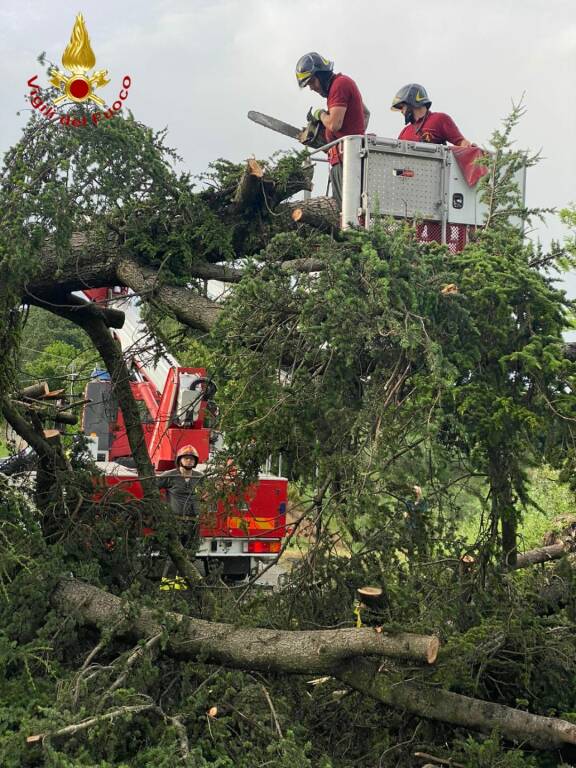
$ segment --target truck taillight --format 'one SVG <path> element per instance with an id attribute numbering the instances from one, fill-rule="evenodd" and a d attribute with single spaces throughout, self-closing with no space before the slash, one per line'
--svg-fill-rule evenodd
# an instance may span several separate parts
<path id="1" fill-rule="evenodd" d="M 270 541 L 256 540 L 247 542 L 247 552 L 252 554 L 273 553 L 278 553 L 281 548 L 281 541 L 277 540 Z"/>

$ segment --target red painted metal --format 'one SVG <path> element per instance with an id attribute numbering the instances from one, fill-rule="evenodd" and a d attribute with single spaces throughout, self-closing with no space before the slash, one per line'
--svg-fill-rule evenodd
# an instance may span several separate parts
<path id="1" fill-rule="evenodd" d="M 199 454 L 201 463 L 207 462 L 209 454 L 209 431 L 203 428 L 206 404 L 201 402 L 198 418 L 188 427 L 183 427 L 175 424 L 175 412 L 179 383 L 179 379 L 182 374 L 194 374 L 201 377 L 206 377 L 206 370 L 202 368 L 173 368 L 169 372 L 154 419 L 155 425 L 148 448 L 153 465 L 157 471 L 164 471 L 170 469 L 174 466 L 174 457 L 179 447 L 188 443 L 194 445 Z"/>
<path id="2" fill-rule="evenodd" d="M 216 513 L 206 514 L 201 522 L 201 537 L 217 537 L 234 538 L 238 537 L 283 538 L 286 534 L 287 481 L 282 478 L 272 478 L 261 478 L 258 483 L 248 487 L 244 493 L 243 504 L 238 504 L 236 499 L 231 497 L 225 501 L 218 501 Z"/>

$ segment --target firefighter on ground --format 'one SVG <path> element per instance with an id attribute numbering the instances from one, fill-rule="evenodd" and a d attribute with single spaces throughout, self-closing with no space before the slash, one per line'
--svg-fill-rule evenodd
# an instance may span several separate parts
<path id="1" fill-rule="evenodd" d="M 405 120 L 405 126 L 398 138 L 402 140 L 440 144 L 445 144 L 449 143 L 461 147 L 468 147 L 475 146 L 463 136 L 450 116 L 440 112 L 432 112 L 430 108 L 432 103 L 425 88 L 421 85 L 416 83 L 411 83 L 402 87 L 393 98 L 391 109 L 395 111 L 401 111 Z"/>
<path id="2" fill-rule="evenodd" d="M 199 514 L 198 487 L 204 477 L 203 473 L 196 469 L 199 461 L 199 455 L 195 447 L 191 445 L 185 445 L 178 450 L 175 461 L 176 465 L 175 469 L 167 471 L 157 477 L 157 484 L 160 489 L 165 489 L 170 507 L 178 523 L 183 546 L 188 547 L 197 539 Z"/>
<path id="3" fill-rule="evenodd" d="M 356 83 L 349 77 L 341 73 L 333 74 L 334 63 L 326 59 L 316 52 L 311 52 L 301 56 L 296 65 L 296 78 L 300 88 L 308 87 L 327 99 L 327 109 L 319 108 L 311 116 L 325 127 L 326 144 L 343 136 L 364 134 L 367 126 L 370 113 L 363 103 L 362 97 Z M 333 194 L 340 208 L 342 201 L 342 169 L 340 152 L 337 144 L 329 149 L 328 156 Z"/>

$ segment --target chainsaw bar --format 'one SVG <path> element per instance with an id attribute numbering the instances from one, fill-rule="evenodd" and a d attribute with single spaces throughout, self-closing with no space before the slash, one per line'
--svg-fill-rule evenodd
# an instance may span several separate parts
<path id="1" fill-rule="evenodd" d="M 258 124 L 297 140 L 300 140 L 302 133 L 302 129 L 291 125 L 272 117 L 256 111 L 248 111 L 248 118 Z"/>

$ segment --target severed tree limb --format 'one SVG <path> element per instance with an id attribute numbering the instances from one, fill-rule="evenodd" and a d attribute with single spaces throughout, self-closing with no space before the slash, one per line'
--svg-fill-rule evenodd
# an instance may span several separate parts
<path id="1" fill-rule="evenodd" d="M 336 201 L 331 197 L 316 197 L 308 199 L 285 203 L 281 207 L 282 211 L 289 213 L 292 220 L 296 224 L 306 224 L 315 228 L 321 231 L 331 231 L 339 229 L 340 225 L 340 212 Z"/>
<path id="2" fill-rule="evenodd" d="M 190 754 L 187 730 L 180 717 L 167 715 L 153 701 L 136 705 L 128 705 L 120 707 L 103 714 L 98 715 L 64 727 L 55 731 L 32 735 L 27 737 L 26 742 L 30 744 L 42 743 L 45 739 L 72 736 L 82 732 L 102 722 L 113 721 L 118 717 L 137 714 L 148 711 L 157 715 L 173 726 L 177 734 L 182 759 L 186 759 Z"/>
<path id="3" fill-rule="evenodd" d="M 44 381 L 36 384 L 30 385 L 24 388 L 17 393 L 17 397 L 21 398 L 40 399 L 49 393 L 48 383 Z"/>
<path id="4" fill-rule="evenodd" d="M 166 652 L 175 658 L 194 659 L 199 655 L 208 661 L 242 669 L 304 674 L 317 674 L 332 673 L 342 661 L 362 655 L 389 656 L 434 664 L 440 643 L 436 637 L 406 633 L 389 634 L 372 628 L 307 631 L 287 631 L 238 627 L 228 624 L 207 621 L 169 612 L 168 617 L 177 629 L 169 633 L 166 642 Z M 126 608 L 121 599 L 95 587 L 71 578 L 62 578 L 52 598 L 54 606 L 64 611 L 78 613 L 89 623 L 102 626 L 120 620 L 125 614 Z M 149 637 L 163 632 L 156 611 L 144 608 L 133 614 L 127 633 L 134 637 Z"/>
<path id="5" fill-rule="evenodd" d="M 295 632 L 241 627 L 209 622 L 169 612 L 168 617 L 177 629 L 168 633 L 166 652 L 175 658 L 188 659 L 201 655 L 205 661 L 241 669 L 300 674 L 329 674 L 356 690 L 390 706 L 428 719 L 441 721 L 478 731 L 490 733 L 496 728 L 508 739 L 528 744 L 539 749 L 554 749 L 567 744 L 576 744 L 576 725 L 557 718 L 550 718 L 412 682 L 397 682 L 380 671 L 379 665 L 363 656 L 395 656 L 425 660 L 426 637 L 422 636 L 399 636 L 381 634 L 372 629 L 345 629 Z M 127 609 L 119 598 L 73 578 L 61 578 L 52 596 L 52 605 L 64 612 L 79 615 L 89 624 L 104 626 L 123 618 Z M 148 608 L 130 615 L 129 635 L 137 637 L 148 637 L 162 630 L 156 613 Z"/>
<path id="6" fill-rule="evenodd" d="M 263 193 L 263 181 L 264 173 L 263 169 L 256 159 L 252 158 L 247 160 L 245 169 L 237 188 L 233 200 L 235 206 L 240 210 L 245 210 L 252 207 L 260 207 Z"/>
<path id="7" fill-rule="evenodd" d="M 379 674 L 374 664 L 364 659 L 357 659 L 343 665 L 335 676 L 355 689 L 373 697 L 397 709 L 402 709 L 428 719 L 441 721 L 487 733 L 497 729 L 508 739 L 528 744 L 539 749 L 554 749 L 567 744 L 576 744 L 576 725 L 558 718 L 540 716 L 506 706 L 476 699 L 422 684 L 393 681 L 384 674 Z"/>
<path id="8" fill-rule="evenodd" d="M 30 744 L 36 743 L 42 741 L 46 738 L 50 738 L 74 735 L 88 729 L 101 722 L 109 720 L 112 721 L 118 717 L 130 714 L 136 714 L 147 710 L 156 709 L 156 705 L 151 702 L 144 704 L 120 707 L 107 713 L 83 720 L 77 723 L 69 725 L 56 731 L 41 734 L 37 734 L 27 737 L 26 741 Z"/>
<path id="9" fill-rule="evenodd" d="M 565 554 L 571 550 L 565 543 L 558 543 L 547 546 L 540 547 L 517 555 L 516 562 L 512 569 L 514 570 L 528 567 L 532 565 L 547 562 L 561 558 Z"/>

